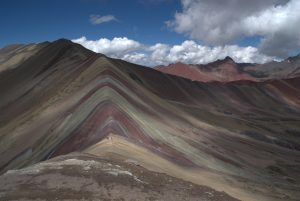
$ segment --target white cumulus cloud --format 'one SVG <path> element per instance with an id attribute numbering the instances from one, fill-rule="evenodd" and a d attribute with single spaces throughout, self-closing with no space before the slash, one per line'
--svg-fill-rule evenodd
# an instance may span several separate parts
<path id="1" fill-rule="evenodd" d="M 126 54 L 119 58 L 129 62 L 138 64 L 143 65 L 147 65 L 149 61 L 148 55 L 147 55 L 143 53 L 140 53 L 135 52 L 127 54 Z"/>
<path id="2" fill-rule="evenodd" d="M 198 44 L 198 43 L 192 40 L 187 40 L 177 45 L 171 45 L 160 43 L 152 45 L 146 45 L 134 40 L 126 38 L 127 37 L 109 39 L 105 38 L 101 38 L 98 40 L 89 40 L 85 36 L 71 41 L 78 43 L 91 50 L 98 53 L 102 53 L 110 57 L 122 59 L 130 62 L 148 66 L 164 65 L 177 62 L 182 62 L 192 64 L 201 64 L 210 62 L 230 56 L 237 62 L 258 63 L 265 63 L 275 58 L 260 53 L 258 49 L 250 46 L 246 47 L 240 47 L 236 45 L 229 45 L 212 47 Z"/>
<path id="3" fill-rule="evenodd" d="M 282 57 L 287 56 L 290 50 L 300 47 L 300 1 L 298 0 L 237 0 L 182 0 L 182 11 L 176 13 L 173 20 L 167 22 L 168 26 L 177 32 L 186 34 L 192 38 L 210 45 L 226 45 L 244 37 L 250 37 L 257 36 L 262 38 L 259 47 L 260 51 L 269 55 Z"/>
<path id="4" fill-rule="evenodd" d="M 97 15 L 90 15 L 90 19 L 89 19 L 92 24 L 94 24 L 94 25 L 103 23 L 111 21 L 116 21 L 117 19 L 112 15 L 103 15 L 105 16 Z"/>
<path id="5" fill-rule="evenodd" d="M 250 47 L 240 47 L 236 45 L 231 45 L 219 46 L 211 47 L 198 44 L 194 41 L 190 40 L 185 40 L 182 44 L 171 46 L 160 44 L 156 44 L 148 49 L 152 50 L 150 58 L 151 58 L 151 62 L 157 65 L 170 63 L 181 62 L 193 64 L 199 64 L 208 63 L 214 61 L 218 59 L 222 59 L 228 56 L 232 57 L 236 62 L 245 63 L 251 62 L 256 63 L 264 63 L 273 59 L 272 57 L 267 56 L 260 53 L 257 48 L 249 46 Z"/>
<path id="6" fill-rule="evenodd" d="M 83 37 L 76 39 L 72 40 L 73 42 L 78 43 L 91 50 L 98 53 L 102 53 L 108 56 L 117 58 L 121 58 L 129 52 L 142 48 L 142 44 L 136 41 L 128 39 L 127 37 L 116 37 L 111 40 L 110 40 L 106 38 L 101 38 L 98 40 L 89 40 L 85 37 L 83 35 Z"/>

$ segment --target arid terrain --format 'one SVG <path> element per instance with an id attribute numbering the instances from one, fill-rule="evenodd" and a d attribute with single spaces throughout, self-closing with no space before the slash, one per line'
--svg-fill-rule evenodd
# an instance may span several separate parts
<path id="1" fill-rule="evenodd" d="M 192 73 L 187 64 L 180 64 L 179 72 L 170 65 L 167 71 L 145 67 L 95 53 L 64 38 L 56 41 L 25 45 L 13 45 L 0 50 L 0 200 L 189 200 L 228 201 L 235 200 L 256 201 L 260 200 L 273 201 L 297 201 L 300 197 L 300 81 L 298 57 L 288 59 L 275 65 L 271 63 L 260 65 L 255 64 L 241 65 L 228 58 L 210 64 L 211 68 L 201 66 L 200 77 L 189 77 Z"/>
<path id="2" fill-rule="evenodd" d="M 214 62 L 206 64 L 201 64 L 197 65 L 180 63 L 171 64 L 166 66 L 158 66 L 154 68 L 158 70 L 172 75 L 184 77 L 192 80 L 204 82 L 210 82 L 214 81 L 225 82 L 229 82 L 241 80 L 260 81 L 264 81 L 272 79 L 285 79 L 292 78 L 300 76 L 300 54 L 294 57 L 290 57 L 280 62 L 274 61 L 263 64 L 240 63 L 236 63 L 231 57 L 227 57 L 222 60 L 218 60 Z"/>
<path id="3" fill-rule="evenodd" d="M 233 201 L 238 201 L 223 192 L 218 192 L 208 187 L 198 185 L 169 176 L 165 174 L 152 172 L 129 161 L 121 162 L 102 160 L 91 155 L 79 154 L 75 153 L 49 160 L 24 169 L 8 171 L 2 178 L 4 182 L 0 183 L 0 188 L 6 194 L 1 198 L 4 200 L 24 199 L 59 200 L 135 200 L 144 201 L 165 200 L 184 201 L 182 200 L 195 201 L 201 200 L 214 201 L 224 200 Z"/>

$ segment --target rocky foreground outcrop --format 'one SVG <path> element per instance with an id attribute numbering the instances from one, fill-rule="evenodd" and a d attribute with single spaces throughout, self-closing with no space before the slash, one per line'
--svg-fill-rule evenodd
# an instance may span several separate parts
<path id="1" fill-rule="evenodd" d="M 210 201 L 218 201 L 222 200 L 231 201 L 238 201 L 225 193 L 216 191 L 208 187 L 198 185 L 188 182 L 160 173 L 152 172 L 140 166 L 134 161 L 119 162 L 115 160 L 105 160 L 96 158 L 92 155 L 73 153 L 68 155 L 59 157 L 22 169 L 9 171 L 0 177 L 0 191 L 1 200 L 74 200 L 91 200 L 100 201 L 98 200 L 149 201 L 153 200 L 162 201 L 166 200 L 181 201 L 197 201 L 201 200 Z"/>

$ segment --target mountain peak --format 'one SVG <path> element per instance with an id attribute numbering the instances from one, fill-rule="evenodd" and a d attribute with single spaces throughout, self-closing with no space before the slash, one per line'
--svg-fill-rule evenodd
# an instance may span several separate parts
<path id="1" fill-rule="evenodd" d="M 223 61 L 230 62 L 235 62 L 231 57 L 227 56 L 223 59 Z"/>
<path id="2" fill-rule="evenodd" d="M 294 56 L 290 57 L 289 57 L 285 60 L 289 62 L 294 62 L 300 60 L 300 53 Z"/>
<path id="3" fill-rule="evenodd" d="M 65 38 L 61 38 L 59 39 L 52 42 L 54 43 L 74 43 L 70 40 Z"/>
<path id="4" fill-rule="evenodd" d="M 77 46 L 77 44 L 72 42 L 73 41 L 63 38 L 56 40 L 51 42 L 52 45 L 59 47 L 73 46 Z"/>

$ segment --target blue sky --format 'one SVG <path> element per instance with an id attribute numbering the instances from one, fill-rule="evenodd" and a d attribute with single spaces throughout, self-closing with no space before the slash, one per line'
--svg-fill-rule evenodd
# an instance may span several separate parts
<path id="1" fill-rule="evenodd" d="M 0 47 L 10 44 L 21 43 L 34 43 L 46 41 L 53 41 L 60 38 L 66 38 L 78 43 L 96 52 L 104 53 L 110 56 L 145 65 L 152 66 L 177 62 L 194 63 L 206 63 L 229 56 L 238 62 L 247 62 L 264 63 L 274 59 L 278 60 L 299 53 L 300 49 L 300 0 L 258 0 L 246 1 L 224 0 L 109 0 L 4 0 L 0 4 Z"/>
<path id="2" fill-rule="evenodd" d="M 53 0 L 49 1 L 45 0 L 8 0 L 6 1 L 1 1 L 0 12 L 1 33 L 0 34 L 0 46 L 13 43 L 22 43 L 39 42 L 47 40 L 51 41 L 62 37 L 71 39 L 85 36 L 90 39 L 97 39 L 101 37 L 109 38 L 126 36 L 127 37 L 148 44 L 164 41 L 165 43 L 174 44 L 185 39 L 184 35 L 175 33 L 167 28 L 164 22 L 171 19 L 176 11 L 181 9 L 179 1 L 172 0 L 161 2 L 158 0 L 145 1 L 139 0 Z M 89 16 L 93 14 L 106 15 L 112 14 L 119 20 L 113 22 L 105 23 L 98 25 L 92 25 L 89 21 Z"/>

